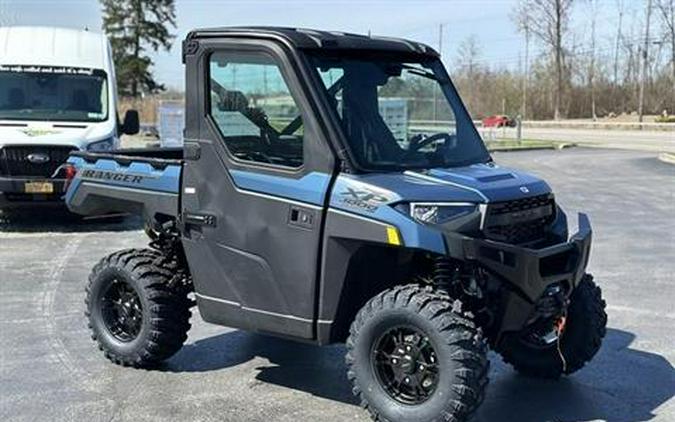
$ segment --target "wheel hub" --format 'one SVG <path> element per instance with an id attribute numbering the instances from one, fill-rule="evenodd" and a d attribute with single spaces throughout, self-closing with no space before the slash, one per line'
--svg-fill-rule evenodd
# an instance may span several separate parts
<path id="1" fill-rule="evenodd" d="M 134 288 L 124 281 L 115 279 L 106 290 L 102 296 L 101 301 L 101 305 L 103 321 L 109 332 L 117 339 L 124 342 L 129 342 L 136 338 L 140 332 L 142 324 L 142 308 L 140 299 Z"/>
<path id="2" fill-rule="evenodd" d="M 375 369 L 378 379 L 385 390 L 391 397 L 405 404 L 419 404 L 427 400 L 434 393 L 438 380 L 438 371 L 436 354 L 427 336 L 416 328 L 401 327 L 388 330 L 378 341 L 373 349 Z"/>

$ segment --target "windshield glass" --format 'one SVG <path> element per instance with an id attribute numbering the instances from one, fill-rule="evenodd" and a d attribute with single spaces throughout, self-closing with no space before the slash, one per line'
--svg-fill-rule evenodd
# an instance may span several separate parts
<path id="1" fill-rule="evenodd" d="M 439 60 L 418 61 L 387 57 L 356 57 L 315 54 L 311 59 L 325 87 L 331 104 L 337 113 L 353 156 L 361 167 L 368 170 L 397 170 L 460 166 L 489 161 L 490 157 Z"/>
<path id="2" fill-rule="evenodd" d="M 44 66 L 0 66 L 0 119 L 13 120 L 98 122 L 106 120 L 108 116 L 108 94 L 106 73 L 100 70 Z"/>

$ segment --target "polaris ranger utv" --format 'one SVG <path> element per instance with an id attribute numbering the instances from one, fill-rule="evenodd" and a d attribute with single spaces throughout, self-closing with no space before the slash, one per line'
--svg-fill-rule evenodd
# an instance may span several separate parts
<path id="1" fill-rule="evenodd" d="M 122 150 L 112 153 L 74 152 L 69 161 L 78 170 L 66 193 L 69 209 L 82 214 L 133 210 L 145 216 L 151 248 L 123 250 L 104 258 L 93 268 L 86 291 L 86 312 L 93 336 L 107 357 L 117 364 L 149 367 L 174 355 L 186 340 L 193 296 L 204 321 L 323 345 L 345 341 L 347 370 L 354 392 L 376 421 L 461 421 L 469 419 L 484 398 L 488 372 L 487 347 L 491 347 L 518 370 L 529 375 L 552 378 L 577 371 L 597 353 L 605 333 L 606 317 L 599 287 L 586 272 L 592 233 L 587 216 L 579 214 L 578 232 L 569 237 L 566 218 L 547 184 L 539 178 L 494 164 L 434 49 L 412 41 L 287 28 L 225 28 L 192 31 L 182 45 L 186 72 L 186 122 L 184 148 L 173 150 Z M 443 127 L 427 123 L 435 115 L 441 118 Z"/>

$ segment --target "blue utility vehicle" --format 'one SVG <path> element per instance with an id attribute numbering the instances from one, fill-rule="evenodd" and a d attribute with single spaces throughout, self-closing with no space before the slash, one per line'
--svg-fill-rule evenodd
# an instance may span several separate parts
<path id="1" fill-rule="evenodd" d="M 192 31 L 182 45 L 186 70 L 186 123 L 183 149 L 74 152 L 69 161 L 77 170 L 66 194 L 70 210 L 84 214 L 129 211 L 144 215 L 151 248 L 116 251 L 94 266 L 87 288 L 87 314 L 93 336 L 107 357 L 118 364 L 142 367 L 154 365 L 176 353 L 186 339 L 193 296 L 204 321 L 317 344 L 346 343 L 348 375 L 355 393 L 377 421 L 464 421 L 471 417 L 484 398 L 488 372 L 487 348 L 493 348 L 518 370 L 529 375 L 554 378 L 577 371 L 597 353 L 605 333 L 606 317 L 599 287 L 586 272 L 592 232 L 586 215 L 578 215 L 578 232 L 569 236 L 566 217 L 546 182 L 527 173 L 497 165 L 487 151 L 435 50 L 414 41 L 285 28 L 218 28 Z M 441 126 L 427 123 L 432 113 L 442 120 Z"/>

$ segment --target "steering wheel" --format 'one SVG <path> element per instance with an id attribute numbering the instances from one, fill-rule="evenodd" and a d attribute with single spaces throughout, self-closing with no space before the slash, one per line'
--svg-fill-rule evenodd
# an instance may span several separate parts
<path id="1" fill-rule="evenodd" d="M 442 132 L 426 137 L 422 134 L 415 135 L 411 138 L 407 154 L 411 154 L 432 143 L 441 139 L 444 139 L 446 143 L 451 140 L 455 136 L 448 133 Z"/>

